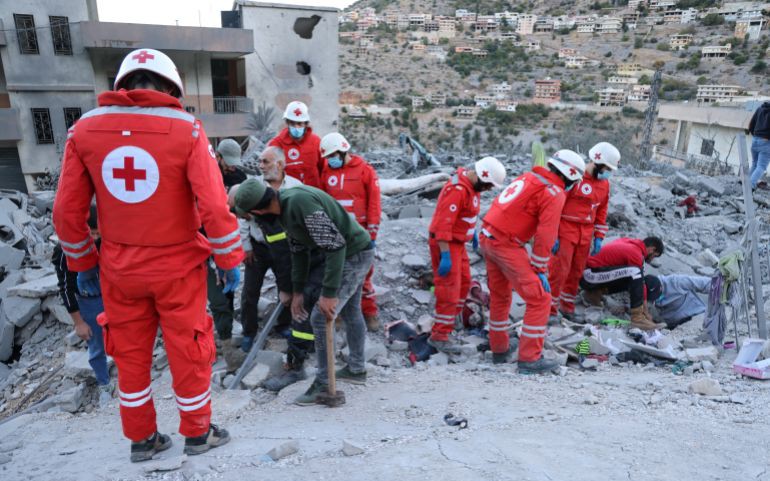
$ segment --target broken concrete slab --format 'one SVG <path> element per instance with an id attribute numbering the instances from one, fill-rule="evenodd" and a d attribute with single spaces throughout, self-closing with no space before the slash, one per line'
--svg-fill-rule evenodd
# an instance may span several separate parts
<path id="1" fill-rule="evenodd" d="M 85 384 L 80 384 L 65 391 L 57 395 L 54 403 L 63 411 L 71 413 L 74 413 L 78 411 L 82 405 L 86 388 Z"/>
<path id="2" fill-rule="evenodd" d="M 711 177 L 701 176 L 696 179 L 696 183 L 697 187 L 709 193 L 714 195 L 719 196 L 723 195 L 725 191 L 724 185 L 717 179 Z"/>
<path id="3" fill-rule="evenodd" d="M 697 258 L 700 263 L 707 267 L 715 267 L 719 261 L 719 257 L 714 254 L 710 249 L 706 248 L 697 255 Z"/>
<path id="4" fill-rule="evenodd" d="M 52 296 L 45 299 L 42 304 L 43 311 L 46 311 L 53 315 L 56 320 L 66 325 L 73 326 L 74 324 L 72 317 L 65 306 L 61 304 L 60 297 Z"/>
<path id="5" fill-rule="evenodd" d="M 422 290 L 413 290 L 411 294 L 412 298 L 419 303 L 425 305 L 430 304 L 433 299 L 433 295 L 431 292 Z"/>
<path id="6" fill-rule="evenodd" d="M 57 275 L 53 274 L 12 287 L 8 289 L 8 294 L 22 297 L 33 298 L 45 298 L 58 292 L 58 280 Z"/>
<path id="7" fill-rule="evenodd" d="M 0 384 L 1 384 L 7 379 L 10 374 L 11 370 L 7 365 L 1 362 L 0 363 Z M 0 452 L 3 452 L 1 448 L 3 447 L 0 444 Z"/>
<path id="8" fill-rule="evenodd" d="M 15 296 L 8 296 L 2 300 L 2 309 L 7 319 L 17 327 L 24 327 L 36 314 L 40 313 L 41 307 L 41 301 L 38 299 L 33 299 Z"/>
<path id="9" fill-rule="evenodd" d="M 253 390 L 261 385 L 263 381 L 269 377 L 270 370 L 269 366 L 262 364 L 257 364 L 251 371 L 244 376 L 242 380 L 242 384 L 249 390 Z"/>
<path id="10" fill-rule="evenodd" d="M 403 207 L 399 213 L 398 219 L 416 218 L 420 218 L 421 214 L 419 206 L 415 205 L 408 205 Z"/>
<path id="11" fill-rule="evenodd" d="M 426 267 L 430 264 L 428 262 L 425 258 L 412 254 L 408 254 L 402 257 L 401 262 L 407 267 L 415 269 Z"/>
<path id="12" fill-rule="evenodd" d="M 248 409 L 252 401 L 251 396 L 251 391 L 247 390 L 234 389 L 228 390 L 223 391 L 212 397 L 212 409 L 219 413 L 236 414 Z M 232 380 L 226 378 L 224 381 L 227 387 Z"/>
<path id="13" fill-rule="evenodd" d="M 275 461 L 282 459 L 298 452 L 299 450 L 299 441 L 293 440 L 281 444 L 276 446 L 266 453 L 266 455 L 270 460 Z"/>
<path id="14" fill-rule="evenodd" d="M 13 353 L 15 327 L 6 317 L 1 311 L 0 313 L 0 362 L 8 361 L 11 357 Z"/>
<path id="15" fill-rule="evenodd" d="M 19 269 L 23 262 L 25 255 L 24 251 L 2 243 L 0 243 L 0 268 L 4 269 L 7 272 Z"/>
<path id="16" fill-rule="evenodd" d="M 349 456 L 353 456 L 362 454 L 366 451 L 363 448 L 356 444 L 352 442 L 347 440 L 343 440 L 343 444 L 342 451 L 344 455 Z"/>
<path id="17" fill-rule="evenodd" d="M 142 468 L 145 473 L 158 472 L 166 472 L 180 469 L 187 460 L 187 455 L 183 454 L 182 455 L 164 459 L 153 460 L 142 465 Z"/>
<path id="18" fill-rule="evenodd" d="M 719 382 L 716 380 L 708 378 L 704 378 L 692 382 L 688 387 L 688 391 L 692 393 L 707 396 L 720 396 L 724 394 Z"/>
<path id="19" fill-rule="evenodd" d="M 714 346 L 709 346 L 701 348 L 695 348 L 685 349 L 685 354 L 688 360 L 694 362 L 698 362 L 707 360 L 713 363 L 717 362 L 719 357 L 719 353 L 718 349 Z"/>
<path id="20" fill-rule="evenodd" d="M 94 375 L 93 370 L 89 362 L 89 352 L 84 350 L 82 351 L 71 351 L 66 353 L 63 370 L 63 374 L 68 377 L 75 378 L 93 377 Z M 108 356 L 107 359 L 107 368 L 109 369 L 113 364 L 113 359 Z"/>

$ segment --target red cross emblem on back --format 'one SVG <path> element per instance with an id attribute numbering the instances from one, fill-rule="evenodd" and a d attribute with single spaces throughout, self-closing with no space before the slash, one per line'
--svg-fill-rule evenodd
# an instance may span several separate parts
<path id="1" fill-rule="evenodd" d="M 594 160 L 601 160 L 601 154 L 602 153 L 598 152 L 594 154 Z"/>
<path id="2" fill-rule="evenodd" d="M 506 191 L 505 194 L 507 196 L 512 196 L 516 191 L 516 186 L 511 185 Z"/>
<path id="3" fill-rule="evenodd" d="M 125 190 L 132 192 L 136 190 L 136 180 L 146 180 L 146 170 L 134 168 L 134 157 L 124 157 L 124 168 L 113 168 L 113 178 L 125 180 Z"/>
<path id="4" fill-rule="evenodd" d="M 293 112 L 297 117 L 301 116 L 302 112 L 300 108 L 296 108 Z"/>
<path id="5" fill-rule="evenodd" d="M 149 59 L 151 60 L 155 58 L 154 55 L 150 54 L 147 51 L 143 50 L 137 54 L 131 57 L 134 59 L 138 61 L 138 63 L 145 64 L 148 58 Z"/>

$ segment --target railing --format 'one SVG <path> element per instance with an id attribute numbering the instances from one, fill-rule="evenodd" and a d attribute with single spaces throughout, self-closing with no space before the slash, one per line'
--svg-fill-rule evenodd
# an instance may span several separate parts
<path id="1" fill-rule="evenodd" d="M 222 96 L 213 98 L 214 113 L 220 114 L 241 113 L 253 113 L 254 110 L 253 105 L 253 100 L 247 97 L 233 96 Z"/>
<path id="2" fill-rule="evenodd" d="M 713 157 L 703 155 L 686 153 L 667 148 L 662 148 L 659 146 L 655 146 L 654 156 L 657 161 L 667 163 L 676 167 L 682 167 L 693 170 L 706 175 L 723 175 L 735 172 L 735 167 L 730 165 L 725 162 Z"/>

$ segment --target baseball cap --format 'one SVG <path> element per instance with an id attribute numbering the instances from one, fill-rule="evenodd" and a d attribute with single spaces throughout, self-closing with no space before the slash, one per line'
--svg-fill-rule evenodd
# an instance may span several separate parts
<path id="1" fill-rule="evenodd" d="M 217 147 L 217 151 L 222 157 L 225 163 L 229 166 L 238 166 L 242 165 L 241 158 L 241 149 L 239 144 L 235 140 L 227 138 L 221 141 Z"/>

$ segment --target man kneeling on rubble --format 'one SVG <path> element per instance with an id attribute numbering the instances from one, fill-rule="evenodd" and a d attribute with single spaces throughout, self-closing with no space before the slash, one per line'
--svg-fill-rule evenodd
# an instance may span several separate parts
<path id="1" fill-rule="evenodd" d="M 711 278 L 703 276 L 698 276 L 676 274 L 656 276 L 661 285 L 660 294 L 653 303 L 657 320 L 665 323 L 668 329 L 672 329 L 689 321 L 695 316 L 706 312 L 707 307 L 700 295 L 708 295 L 711 284 Z M 649 279 L 655 276 L 646 276 L 645 283 L 650 284 Z M 648 296 L 648 300 L 652 300 L 652 296 Z"/>
<path id="2" fill-rule="evenodd" d="M 654 330 L 663 326 L 654 323 L 647 308 L 646 297 L 648 287 L 645 283 L 644 270 L 644 262 L 649 262 L 664 252 L 663 242 L 657 237 L 651 237 L 643 239 L 619 238 L 605 245 L 598 254 L 588 258 L 580 285 L 583 290 L 583 297 L 589 304 L 600 305 L 604 294 L 611 294 L 628 291 L 630 296 L 631 326 L 644 330 Z"/>
<path id="3" fill-rule="evenodd" d="M 362 285 L 374 261 L 374 251 L 369 233 L 352 218 L 337 201 L 321 190 L 305 185 L 277 192 L 256 179 L 249 179 L 239 187 L 235 197 L 235 208 L 239 216 L 248 214 L 260 217 L 277 218 L 286 231 L 291 250 L 293 297 L 290 305 L 294 319 L 305 319 L 309 316 L 304 307 L 303 291 L 307 282 L 312 250 L 318 250 L 324 255 L 324 272 L 321 295 L 310 316 L 315 342 L 318 369 L 315 380 L 306 392 L 294 401 L 299 405 L 314 405 L 328 387 L 326 345 L 326 329 L 333 329 L 335 319 L 339 313 L 344 322 L 350 354 L 348 365 L 336 372 L 337 380 L 363 384 L 366 380 L 364 353 L 366 328 L 361 309 Z"/>

